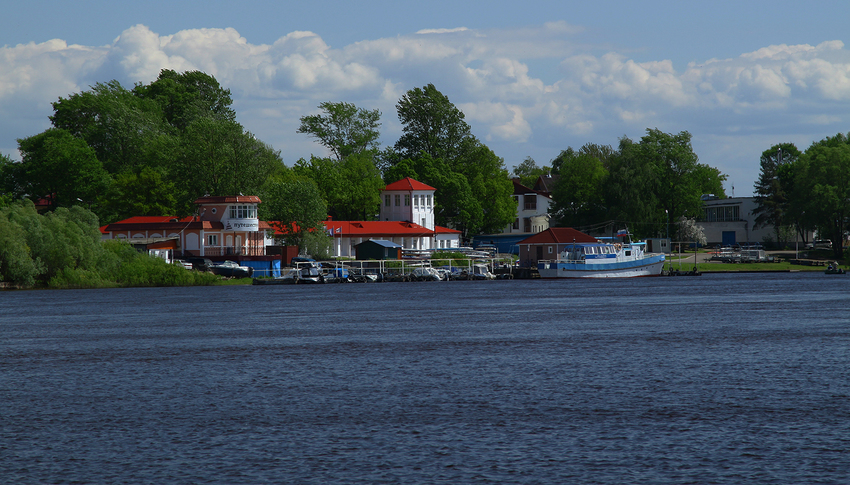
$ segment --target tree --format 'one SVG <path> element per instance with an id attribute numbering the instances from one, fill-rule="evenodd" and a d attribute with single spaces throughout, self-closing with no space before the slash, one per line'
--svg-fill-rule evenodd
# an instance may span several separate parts
<path id="1" fill-rule="evenodd" d="M 357 108 L 354 104 L 342 102 L 338 103 L 324 102 L 319 105 L 324 114 L 304 116 L 300 118 L 301 123 L 297 132 L 307 134 L 314 138 L 321 144 L 330 150 L 336 159 L 340 161 L 353 154 L 361 154 L 368 151 L 376 152 L 378 148 L 379 131 L 381 114 L 379 110 L 368 110 L 361 108 Z"/>
<path id="2" fill-rule="evenodd" d="M 677 220 L 678 237 L 680 241 L 692 241 L 699 245 L 706 245 L 706 238 L 702 226 L 698 225 L 695 218 L 689 218 L 682 216 Z"/>
<path id="3" fill-rule="evenodd" d="M 51 209 L 59 207 L 68 207 L 81 203 L 92 204 L 105 189 L 109 182 L 109 176 L 91 148 L 82 140 L 61 129 L 51 128 L 42 133 L 18 141 L 23 160 L 18 173 L 20 185 L 25 193 L 33 200 L 44 199 L 48 201 Z"/>
<path id="4" fill-rule="evenodd" d="M 380 202 L 380 194 L 385 184 L 373 162 L 372 156 L 366 152 L 362 154 L 353 154 L 340 161 L 328 158 L 311 157 L 310 161 L 300 159 L 292 169 L 298 175 L 313 180 L 327 205 L 327 213 L 337 220 L 370 220 L 375 215 Z"/>
<path id="5" fill-rule="evenodd" d="M 149 167 L 143 167 L 140 173 L 124 172 L 116 175 L 113 183 L 106 194 L 101 197 L 99 204 L 102 208 L 102 212 L 108 219 L 104 222 L 120 220 L 134 216 L 144 216 L 173 215 L 179 212 L 177 202 L 175 183 L 159 170 Z"/>
<path id="6" fill-rule="evenodd" d="M 540 176 L 546 175 L 552 171 L 549 167 L 538 167 L 534 159 L 530 157 L 526 157 L 523 161 L 514 168 L 512 173 L 513 177 L 520 178 L 519 183 L 524 186 L 529 187 L 533 187 Z"/>
<path id="7" fill-rule="evenodd" d="M 805 194 L 805 217 L 812 220 L 820 233 L 828 236 L 832 243 L 835 259 L 841 258 L 844 240 L 850 215 L 850 136 L 839 133 L 811 145 L 800 158 L 800 168 L 797 180 L 799 187 L 798 194 Z"/>
<path id="8" fill-rule="evenodd" d="M 29 227 L 28 218 L 36 217 L 37 213 L 31 201 L 27 201 L 27 204 L 18 204 L 14 206 L 0 208 L 0 281 L 10 282 L 25 287 L 29 287 L 34 285 L 37 277 L 44 271 L 40 261 L 33 260 L 30 249 L 26 242 L 26 232 L 25 227 Z M 24 214 L 16 214 L 20 211 Z"/>
<path id="9" fill-rule="evenodd" d="M 403 160 L 410 160 L 412 170 L 420 176 L 419 180 L 436 188 L 435 218 L 438 224 L 445 224 L 462 231 L 464 238 L 482 232 L 496 232 L 508 224 L 516 217 L 516 204 L 512 197 L 513 187 L 502 159 L 496 156 L 489 148 L 474 137 L 469 126 L 464 120 L 464 114 L 431 84 L 421 88 L 415 88 L 407 92 L 396 105 L 403 133 L 394 146 L 394 153 L 384 155 L 386 159 L 397 165 Z M 394 172 L 390 167 L 384 173 Z"/>
<path id="10" fill-rule="evenodd" d="M 604 196 L 608 219 L 625 223 L 634 234 L 657 234 L 657 229 L 667 222 L 666 215 L 658 210 L 658 200 L 654 189 L 658 174 L 652 161 L 641 155 L 639 144 L 626 137 L 619 139 L 617 155 L 611 158 L 607 181 L 604 186 Z M 567 175 L 562 172 L 562 178 Z"/>
<path id="11" fill-rule="evenodd" d="M 20 185 L 21 179 L 20 175 L 21 171 L 21 164 L 16 162 L 4 154 L 0 154 L 0 208 L 13 200 L 24 196 L 24 189 Z"/>
<path id="12" fill-rule="evenodd" d="M 132 91 L 138 98 L 153 100 L 161 107 L 164 118 L 172 126 L 181 131 L 186 130 L 194 122 L 200 118 L 212 118 L 218 121 L 235 123 L 236 117 L 235 111 L 231 108 L 232 102 L 230 90 L 222 88 L 214 77 L 199 71 L 188 71 L 180 73 L 167 69 L 163 69 L 158 76 L 157 80 L 148 85 L 137 84 Z"/>
<path id="13" fill-rule="evenodd" d="M 322 223 L 326 219 L 327 211 L 325 203 L 315 183 L 311 179 L 290 177 L 289 179 L 278 179 L 270 181 L 265 188 L 263 194 L 264 203 L 260 207 L 260 217 L 269 221 L 271 225 L 284 234 L 283 238 L 286 244 L 298 246 L 300 250 L 304 250 L 305 240 L 308 233 L 318 231 L 323 233 L 324 227 Z"/>
<path id="14" fill-rule="evenodd" d="M 125 171 L 138 171 L 144 166 L 164 166 L 174 159 L 174 150 L 176 143 L 173 130 L 164 120 L 160 106 L 154 101 L 140 98 L 121 86 L 117 80 L 106 83 L 98 83 L 88 91 L 72 94 L 53 103 L 54 114 L 49 117 L 54 127 L 66 130 L 75 137 L 84 140 L 94 151 L 106 170 L 113 174 Z"/>
<path id="15" fill-rule="evenodd" d="M 561 166 L 562 176 L 558 179 L 553 192 L 553 200 L 552 215 L 557 225 L 574 227 L 587 226 L 605 220 L 606 212 L 605 208 L 604 191 L 605 184 L 608 178 L 608 172 L 600 160 L 589 154 L 583 153 L 577 156 L 565 159 Z"/>
<path id="16" fill-rule="evenodd" d="M 760 160 L 760 171 L 759 178 L 754 185 L 754 191 L 756 207 L 753 212 L 755 216 L 754 228 L 770 226 L 774 227 L 778 247 L 783 247 L 782 232 L 782 227 L 790 223 L 789 212 L 789 194 L 791 179 L 782 176 L 783 172 L 782 168 L 786 165 L 794 164 L 800 156 L 800 152 L 793 143 L 776 144 L 762 153 Z"/>
<path id="17" fill-rule="evenodd" d="M 199 118 L 188 127 L 181 138 L 181 153 L 177 164 L 180 176 L 177 180 L 177 186 L 181 194 L 177 204 L 181 214 L 192 213 L 194 199 L 207 194 L 217 196 L 259 193 L 267 178 L 276 171 L 281 163 L 280 154 L 245 131 L 237 123 L 209 118 Z"/>
<path id="18" fill-rule="evenodd" d="M 465 142 L 472 136 L 470 127 L 464 120 L 465 116 L 447 97 L 437 90 L 432 83 L 427 86 L 410 90 L 400 99 L 396 106 L 403 133 L 395 145 L 395 150 L 401 154 L 403 158 L 414 158 L 423 152 L 434 158 L 453 160 L 459 157 Z"/>

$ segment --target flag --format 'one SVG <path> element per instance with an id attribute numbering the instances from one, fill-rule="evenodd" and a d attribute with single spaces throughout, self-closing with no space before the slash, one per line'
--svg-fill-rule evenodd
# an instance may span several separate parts
<path id="1" fill-rule="evenodd" d="M 341 233 L 341 227 L 337 227 L 335 230 L 335 231 L 337 234 Z"/>
<path id="2" fill-rule="evenodd" d="M 624 237 L 628 236 L 628 232 L 626 229 L 622 229 L 617 231 L 617 237 Z"/>

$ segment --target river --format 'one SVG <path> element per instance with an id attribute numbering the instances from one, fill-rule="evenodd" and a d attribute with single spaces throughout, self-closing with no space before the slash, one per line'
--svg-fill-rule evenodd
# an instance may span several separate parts
<path id="1" fill-rule="evenodd" d="M 807 273 L 773 273 L 592 281 L 492 281 L 34 291 L 0 291 L 0 483 L 301 483 L 305 484 L 474 483 L 736 483 L 849 483 L 850 455 L 850 277 Z"/>

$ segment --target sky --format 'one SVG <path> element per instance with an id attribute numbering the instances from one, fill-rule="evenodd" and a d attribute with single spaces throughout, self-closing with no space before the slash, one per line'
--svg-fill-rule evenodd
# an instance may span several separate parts
<path id="1" fill-rule="evenodd" d="M 828 136 L 850 132 L 850 49 L 848 42 L 850 2 L 844 1 L 614 1 L 447 1 L 411 2 L 367 0 L 357 2 L 205 1 L 151 1 L 141 2 L 32 0 L 5 5 L 0 23 L 0 152 L 18 160 L 17 141 L 50 128 L 51 102 L 115 79 L 126 87 L 153 81 L 162 69 L 205 71 L 231 92 L 238 121 L 250 132 L 279 151 L 287 166 L 311 155 L 327 156 L 325 149 L 297 130 L 300 117 L 317 113 L 320 102 L 346 102 L 382 112 L 381 144 L 393 145 L 401 133 L 395 106 L 406 91 L 432 83 L 463 111 L 474 135 L 501 157 L 509 170 L 529 156 L 544 167 L 564 149 L 590 143 L 617 146 L 623 136 L 637 141 L 652 127 L 667 133 L 689 132 L 699 161 L 727 174 L 726 195 L 750 196 L 759 174 L 759 157 L 774 144 L 791 141 L 801 150 Z"/>

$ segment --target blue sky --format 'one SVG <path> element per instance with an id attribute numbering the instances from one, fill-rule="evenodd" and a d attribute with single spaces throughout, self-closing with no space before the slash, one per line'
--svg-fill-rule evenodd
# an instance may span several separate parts
<path id="1" fill-rule="evenodd" d="M 622 136 L 638 140 L 649 127 L 672 133 L 689 130 L 699 160 L 728 174 L 727 194 L 751 195 L 761 152 L 778 142 L 791 141 L 803 150 L 814 141 L 850 129 L 850 47 L 846 47 L 850 2 L 725 1 L 705 2 L 563 2 L 444 1 L 420 2 L 363 1 L 359 2 L 198 1 L 83 2 L 29 1 L 5 6 L 0 25 L 0 151 L 18 159 L 16 139 L 38 133 L 49 127 L 50 102 L 115 78 L 125 86 L 153 81 L 160 69 L 200 70 L 213 75 L 232 92 L 238 120 L 257 137 L 272 145 L 289 165 L 310 154 L 325 155 L 323 149 L 296 131 L 299 117 L 313 112 L 322 101 L 345 101 L 382 112 L 382 143 L 391 145 L 401 132 L 394 106 L 407 89 L 432 83 L 464 111 L 474 133 L 512 167 L 529 156 L 544 166 L 562 150 L 589 142 L 616 145 Z"/>

